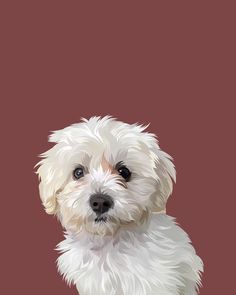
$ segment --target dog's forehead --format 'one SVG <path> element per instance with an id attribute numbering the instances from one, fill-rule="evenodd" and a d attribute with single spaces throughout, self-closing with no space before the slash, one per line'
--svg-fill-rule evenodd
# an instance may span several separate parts
<path id="1" fill-rule="evenodd" d="M 99 142 L 95 143 L 91 143 L 87 142 L 86 145 L 77 145 L 76 149 L 77 151 L 78 158 L 80 158 L 82 163 L 86 166 L 91 166 L 95 167 L 97 166 L 101 166 L 104 168 L 109 168 L 114 167 L 117 163 L 122 161 L 127 160 L 129 153 L 130 155 L 131 149 L 127 145 L 125 146 L 121 146 L 123 145 L 117 143 L 113 145 L 111 142 L 105 142 L 103 143 Z"/>
<path id="2" fill-rule="evenodd" d="M 142 150 L 145 144 L 144 134 L 140 132 L 134 132 L 128 128 L 101 128 L 97 130 L 86 130 L 82 129 L 82 131 L 79 130 L 70 137 L 70 141 L 73 146 L 76 146 L 77 151 L 85 152 L 93 156 L 104 156 L 108 159 L 111 157 L 116 157 L 120 154 L 124 154 L 123 155 L 129 151 L 136 150 Z M 125 127 L 121 125 L 120 127 Z"/>

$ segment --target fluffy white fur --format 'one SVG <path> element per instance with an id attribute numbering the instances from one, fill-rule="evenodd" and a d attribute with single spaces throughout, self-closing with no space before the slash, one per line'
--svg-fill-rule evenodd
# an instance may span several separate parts
<path id="1" fill-rule="evenodd" d="M 195 295 L 200 284 L 200 273 L 203 269 L 202 261 L 196 254 L 186 233 L 175 223 L 174 219 L 164 213 L 167 200 L 172 192 L 172 180 L 175 180 L 175 170 L 170 156 L 161 150 L 154 135 L 143 131 L 147 128 L 136 124 L 130 125 L 107 116 L 103 118 L 93 117 L 55 132 L 50 136 L 49 141 L 56 143 L 50 150 L 42 154 L 43 159 L 39 163 L 38 173 L 40 178 L 40 195 L 47 213 L 56 215 L 66 230 L 65 240 L 58 245 L 58 250 L 62 253 L 58 260 L 58 269 L 68 282 L 76 285 L 80 295 L 158 295 Z M 107 218 L 107 222 L 95 222 L 96 216 L 89 204 L 89 197 L 95 193 L 103 193 L 112 197 L 115 206 L 102 215 Z M 126 182 L 115 169 L 117 162 L 122 162 L 132 172 L 130 181 Z M 81 164 L 84 168 L 84 176 L 78 180 L 73 178 L 73 170 Z"/>

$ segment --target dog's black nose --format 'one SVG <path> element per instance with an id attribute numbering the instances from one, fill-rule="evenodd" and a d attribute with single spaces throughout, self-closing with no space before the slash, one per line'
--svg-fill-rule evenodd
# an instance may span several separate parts
<path id="1" fill-rule="evenodd" d="M 112 199 L 109 195 L 103 194 L 95 194 L 90 197 L 90 205 L 93 211 L 98 215 L 106 212 L 111 208 L 113 207 L 114 203 Z"/>

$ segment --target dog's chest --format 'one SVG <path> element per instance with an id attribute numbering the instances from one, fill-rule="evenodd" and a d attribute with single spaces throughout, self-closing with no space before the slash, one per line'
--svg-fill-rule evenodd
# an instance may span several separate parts
<path id="1" fill-rule="evenodd" d="M 178 282 L 178 276 L 175 269 L 176 264 L 173 258 L 173 252 L 168 247 L 164 246 L 164 240 L 157 241 L 148 233 L 139 234 L 132 232 L 125 232 L 115 238 L 107 237 L 91 237 L 81 236 L 80 240 L 75 241 L 72 239 L 68 239 L 61 243 L 64 251 L 67 251 L 59 257 L 58 262 L 59 270 L 69 282 L 73 282 L 77 287 L 81 295 L 93 295 L 96 291 L 96 295 L 152 295 L 156 294 L 175 295 L 177 291 L 176 285 Z"/>

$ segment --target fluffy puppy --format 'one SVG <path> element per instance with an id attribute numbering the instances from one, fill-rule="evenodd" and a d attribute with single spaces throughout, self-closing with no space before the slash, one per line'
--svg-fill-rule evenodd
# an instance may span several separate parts
<path id="1" fill-rule="evenodd" d="M 105 117 L 93 117 L 53 133 L 49 138 L 50 142 L 56 143 L 51 149 L 41 155 L 43 159 L 38 163 L 39 167 L 37 171 L 40 178 L 39 188 L 41 199 L 47 213 L 56 215 L 66 231 L 65 240 L 58 245 L 58 250 L 62 253 L 57 262 L 59 272 L 63 275 L 67 282 L 75 284 L 80 295 L 138 295 L 196 295 L 200 281 L 200 274 L 203 268 L 202 260 L 197 256 L 188 236 L 175 222 L 173 218 L 165 214 L 166 201 L 172 192 L 172 181 L 175 181 L 175 170 L 169 155 L 161 150 L 154 135 L 143 131 L 146 127 L 135 124 L 126 124 L 107 116 Z"/>

